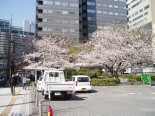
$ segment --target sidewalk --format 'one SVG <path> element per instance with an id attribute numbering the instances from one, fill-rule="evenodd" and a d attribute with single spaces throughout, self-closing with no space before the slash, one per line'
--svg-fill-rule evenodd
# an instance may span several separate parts
<path id="1" fill-rule="evenodd" d="M 11 95 L 11 91 L 10 87 L 6 88 L 0 88 L 0 116 L 29 116 L 31 114 L 30 110 L 32 101 L 31 103 L 30 99 L 31 101 L 30 94 L 31 88 L 29 87 L 27 87 L 26 91 L 25 89 L 24 91 L 22 87 L 16 87 L 16 95 L 14 96 Z"/>

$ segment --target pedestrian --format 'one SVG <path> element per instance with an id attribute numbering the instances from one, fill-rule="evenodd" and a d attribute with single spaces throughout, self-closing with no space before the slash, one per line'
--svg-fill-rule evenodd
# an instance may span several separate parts
<path id="1" fill-rule="evenodd" d="M 26 89 L 27 80 L 25 76 L 24 76 L 22 80 L 23 84 L 23 89 L 27 90 Z"/>
<path id="2" fill-rule="evenodd" d="M 30 85 L 33 86 L 35 82 L 35 78 L 33 74 L 30 73 L 29 75 L 30 81 Z"/>
<path id="3" fill-rule="evenodd" d="M 13 75 L 9 78 L 9 83 L 11 88 L 11 92 L 14 97 L 15 94 L 15 87 L 17 84 L 17 76 L 16 78 L 15 74 L 11 74 Z"/>

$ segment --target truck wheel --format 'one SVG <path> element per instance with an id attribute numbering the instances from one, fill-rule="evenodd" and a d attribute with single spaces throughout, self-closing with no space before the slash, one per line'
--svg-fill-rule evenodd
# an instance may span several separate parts
<path id="1" fill-rule="evenodd" d="M 72 94 L 65 94 L 64 97 L 67 101 L 68 100 L 72 97 Z"/>
<path id="2" fill-rule="evenodd" d="M 48 95 L 44 95 L 46 96 L 43 98 L 48 99 Z"/>

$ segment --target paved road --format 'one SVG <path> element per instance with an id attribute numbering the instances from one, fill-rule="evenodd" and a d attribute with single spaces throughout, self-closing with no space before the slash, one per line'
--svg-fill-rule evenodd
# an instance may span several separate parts
<path id="1" fill-rule="evenodd" d="M 48 107 L 49 103 L 52 107 L 54 111 L 54 116 L 155 116 L 155 88 L 154 88 L 150 86 L 120 86 L 118 87 L 93 87 L 93 92 L 91 93 L 77 93 L 77 94 L 73 96 L 71 100 L 63 100 L 60 98 L 54 101 L 50 101 L 46 100 L 43 101 L 43 109 L 44 113 L 43 116 L 47 116 L 46 112 L 47 112 Z M 40 99 L 43 100 L 43 98 L 41 94 L 40 95 Z M 37 113 L 34 114 L 38 115 Z"/>

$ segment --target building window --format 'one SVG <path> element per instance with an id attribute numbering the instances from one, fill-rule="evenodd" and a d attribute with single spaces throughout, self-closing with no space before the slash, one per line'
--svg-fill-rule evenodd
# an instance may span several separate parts
<path id="1" fill-rule="evenodd" d="M 56 5 L 60 6 L 62 4 L 59 2 L 55 2 L 55 6 Z"/>
<path id="2" fill-rule="evenodd" d="M 96 3 L 96 6 L 102 6 L 102 4 L 100 3 Z"/>
<path id="3" fill-rule="evenodd" d="M 119 0 L 119 2 L 126 2 L 126 0 Z"/>
<path id="4" fill-rule="evenodd" d="M 60 14 L 61 12 L 61 10 L 54 10 L 55 15 L 56 14 Z"/>
<path id="5" fill-rule="evenodd" d="M 143 14 L 133 19 L 133 21 L 135 21 L 143 17 Z"/>
<path id="6" fill-rule="evenodd" d="M 70 20 L 70 24 L 78 24 L 79 22 L 80 21 L 74 20 Z"/>
<path id="7" fill-rule="evenodd" d="M 107 11 L 103 11 L 103 14 L 108 14 L 108 12 Z"/>
<path id="8" fill-rule="evenodd" d="M 109 12 L 109 15 L 113 15 L 113 12 Z"/>
<path id="9" fill-rule="evenodd" d="M 127 16 L 127 14 L 125 13 L 120 13 L 120 16 Z"/>
<path id="10" fill-rule="evenodd" d="M 61 23 L 61 18 L 55 18 L 55 23 L 59 23 L 57 24 Z"/>
<path id="11" fill-rule="evenodd" d="M 103 18 L 104 23 L 105 22 L 108 22 L 108 18 Z"/>
<path id="12" fill-rule="evenodd" d="M 112 7 L 114 6 L 109 4 L 108 7 L 110 8 L 114 8 Z"/>
<path id="13" fill-rule="evenodd" d="M 120 14 L 116 12 L 113 14 L 117 16 Z"/>
<path id="14" fill-rule="evenodd" d="M 62 32 L 68 32 L 68 29 L 62 29 Z"/>
<path id="15" fill-rule="evenodd" d="M 103 7 L 107 7 L 107 4 L 102 4 Z"/>
<path id="16" fill-rule="evenodd" d="M 148 12 L 145 12 L 144 15 L 148 15 Z"/>
<path id="17" fill-rule="evenodd" d="M 62 14 L 68 14 L 68 11 L 62 11 Z"/>
<path id="18" fill-rule="evenodd" d="M 43 4 L 53 5 L 53 1 L 49 1 L 45 0 L 43 2 Z"/>
<path id="19" fill-rule="evenodd" d="M 138 11 L 133 14 L 132 13 L 132 17 L 133 17 L 138 14 Z"/>
<path id="20" fill-rule="evenodd" d="M 113 19 L 109 19 L 109 22 L 113 23 L 115 21 Z"/>
<path id="21" fill-rule="evenodd" d="M 72 7 L 78 7 L 80 6 L 76 3 L 69 3 L 69 6 Z"/>
<path id="22" fill-rule="evenodd" d="M 95 13 L 96 11 L 92 9 L 87 9 L 87 12 L 90 13 Z"/>
<path id="23" fill-rule="evenodd" d="M 75 29 L 70 29 L 70 32 L 75 32 Z"/>
<path id="24" fill-rule="evenodd" d="M 68 6 L 68 2 L 62 2 L 62 6 Z"/>
<path id="25" fill-rule="evenodd" d="M 48 26 L 48 31 L 51 32 L 53 31 L 53 28 L 49 27 Z"/>
<path id="26" fill-rule="evenodd" d="M 144 7 L 144 11 L 145 10 L 149 8 L 149 5 L 148 5 Z"/>
<path id="27" fill-rule="evenodd" d="M 90 5 L 95 6 L 95 2 L 87 2 L 87 5 Z"/>
<path id="28" fill-rule="evenodd" d="M 139 10 L 139 13 L 143 12 L 143 8 Z"/>
<path id="29" fill-rule="evenodd" d="M 48 17 L 47 22 L 54 22 L 54 19 L 53 18 L 49 18 Z"/>
<path id="30" fill-rule="evenodd" d="M 98 17 L 97 16 L 97 21 L 102 21 L 102 18 Z"/>
<path id="31" fill-rule="evenodd" d="M 48 31 L 47 27 L 43 27 L 43 31 Z"/>
<path id="32" fill-rule="evenodd" d="M 96 18 L 94 17 L 88 17 L 88 20 L 91 21 L 96 21 Z"/>
<path id="33" fill-rule="evenodd" d="M 53 10 L 48 10 L 48 13 L 53 13 Z"/>
<path id="34" fill-rule="evenodd" d="M 114 5 L 114 8 L 118 8 L 118 5 Z"/>
<path id="35" fill-rule="evenodd" d="M 64 24 L 68 24 L 69 21 L 67 19 L 63 19 L 62 22 Z"/>
<path id="36" fill-rule="evenodd" d="M 43 18 L 43 22 L 47 22 L 47 19 L 45 18 Z"/>
<path id="37" fill-rule="evenodd" d="M 119 6 L 119 9 L 126 9 L 126 6 Z"/>
<path id="38" fill-rule="evenodd" d="M 102 14 L 102 11 L 98 10 L 97 11 L 98 14 Z"/>
<path id="39" fill-rule="evenodd" d="M 69 14 L 72 15 L 79 15 L 79 12 L 75 11 L 70 11 Z"/>
<path id="40" fill-rule="evenodd" d="M 43 9 L 43 13 L 47 13 L 48 12 L 47 9 Z"/>

